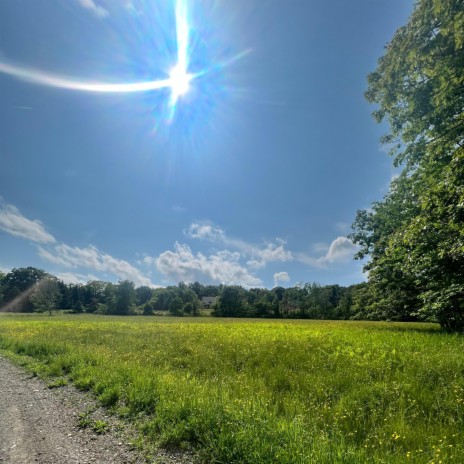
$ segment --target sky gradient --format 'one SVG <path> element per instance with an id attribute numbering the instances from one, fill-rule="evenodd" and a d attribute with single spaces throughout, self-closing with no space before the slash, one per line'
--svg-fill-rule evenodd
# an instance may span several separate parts
<path id="1" fill-rule="evenodd" d="M 168 79 L 177 62 L 175 0 L 44 0 L 37 2 L 6 0 L 0 3 L 0 271 L 35 265 L 69 282 L 133 280 L 137 285 L 161 286 L 194 281 L 269 287 L 307 282 L 347 285 L 363 281 L 362 264 L 351 259 L 355 248 L 346 237 L 357 210 L 367 207 L 386 192 L 394 171 L 378 140 L 387 129 L 376 124 L 370 114 L 375 109 L 365 101 L 366 80 L 396 29 L 405 23 L 413 9 L 413 1 L 395 0 L 235 0 L 186 0 L 189 27 L 188 72 L 202 74 L 191 81 L 189 91 L 174 102 L 169 88 L 132 93 L 91 93 L 42 85 L 1 71 L 8 66 L 66 77 L 74 81 L 118 84 Z"/>

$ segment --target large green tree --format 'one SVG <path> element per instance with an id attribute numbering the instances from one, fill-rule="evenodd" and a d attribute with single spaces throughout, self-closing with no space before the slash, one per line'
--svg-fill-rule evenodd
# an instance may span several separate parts
<path id="1" fill-rule="evenodd" d="M 353 226 L 352 240 L 361 247 L 357 258 L 371 257 L 366 267 L 374 298 L 373 310 L 402 318 L 424 317 L 435 318 L 448 330 L 464 330 L 464 76 L 464 0 L 419 0 L 407 25 L 398 30 L 379 62 L 377 70 L 369 75 L 366 98 L 379 106 L 374 115 L 377 120 L 389 122 L 390 132 L 381 139 L 389 148 L 395 164 L 403 168 L 401 175 L 392 183 L 390 191 L 382 201 L 375 203 L 369 211 L 359 211 Z"/>
<path id="2" fill-rule="evenodd" d="M 115 289 L 115 300 L 114 307 L 107 310 L 114 314 L 120 315 L 124 315 L 129 314 L 135 304 L 136 299 L 135 286 L 133 282 L 128 280 L 124 280 L 119 282 Z"/>
<path id="3" fill-rule="evenodd" d="M 44 278 L 36 285 L 34 290 L 31 295 L 30 299 L 34 310 L 41 312 L 48 311 L 51 316 L 53 310 L 57 309 L 57 304 L 59 301 L 60 294 L 59 293 L 59 287 L 57 278 L 53 276 L 49 276 Z"/>
<path id="4" fill-rule="evenodd" d="M 32 311 L 34 307 L 31 300 L 31 297 L 35 290 L 37 285 L 45 278 L 50 278 L 51 276 L 44 271 L 33 267 L 28 267 L 26 268 L 16 268 L 9 272 L 2 280 L 2 292 L 4 296 L 4 306 L 8 306 L 9 310 L 20 311 Z"/>
<path id="5" fill-rule="evenodd" d="M 239 286 L 224 286 L 222 289 L 216 304 L 215 315 L 226 317 L 242 317 L 247 315 L 247 311 L 246 290 Z"/>

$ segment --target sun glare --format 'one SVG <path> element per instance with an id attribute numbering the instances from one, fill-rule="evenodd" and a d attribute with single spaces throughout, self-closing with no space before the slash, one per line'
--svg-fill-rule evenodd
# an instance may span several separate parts
<path id="1" fill-rule="evenodd" d="M 188 5 L 191 0 L 171 0 L 175 5 L 175 56 L 169 57 L 169 62 L 175 65 L 163 79 L 150 81 L 120 82 L 103 82 L 78 79 L 11 63 L 0 60 L 0 74 L 6 74 L 21 80 L 39 85 L 78 91 L 112 93 L 145 92 L 166 89 L 170 90 L 170 99 L 166 106 L 166 112 L 163 116 L 168 122 L 172 122 L 177 110 L 177 104 L 180 98 L 190 90 L 191 81 L 204 77 L 208 74 L 228 66 L 249 53 L 249 49 L 221 62 L 209 63 L 209 67 L 198 70 L 189 74 L 191 53 L 190 44 L 191 28 Z M 169 70 L 164 68 L 164 72 Z"/>
<path id="2" fill-rule="evenodd" d="M 187 73 L 178 65 L 174 67 L 170 73 L 170 84 L 172 92 L 173 98 L 176 99 L 181 96 L 187 93 L 189 89 L 192 76 Z"/>

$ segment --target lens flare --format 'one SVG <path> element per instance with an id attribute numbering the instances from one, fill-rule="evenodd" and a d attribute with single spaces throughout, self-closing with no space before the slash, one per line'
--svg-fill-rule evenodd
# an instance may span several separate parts
<path id="1" fill-rule="evenodd" d="M 177 102 L 180 96 L 184 95 L 189 89 L 190 80 L 195 76 L 188 75 L 189 57 L 189 27 L 188 12 L 186 0 L 177 0 L 175 12 L 176 26 L 177 65 L 171 70 L 170 77 L 171 96 L 170 103 L 170 121 L 175 112 Z"/>
<path id="2" fill-rule="evenodd" d="M 176 52 L 169 75 L 162 79 L 139 82 L 121 83 L 98 82 L 78 79 L 15 64 L 10 62 L 0 61 L 0 72 L 26 82 L 38 85 L 76 91 L 102 93 L 121 93 L 144 92 L 166 89 L 170 89 L 170 98 L 168 103 L 169 115 L 168 120 L 171 121 L 175 113 L 179 99 L 189 91 L 193 80 L 204 77 L 205 75 L 228 66 L 249 53 L 249 49 L 224 61 L 210 64 L 194 73 L 189 73 L 190 59 L 191 26 L 187 4 L 188 0 L 172 0 L 176 3 L 174 8 L 175 18 L 175 34 Z"/>
<path id="3" fill-rule="evenodd" d="M 47 73 L 37 70 L 3 62 L 0 62 L 0 72 L 10 75 L 18 79 L 44 86 L 78 91 L 91 92 L 114 93 L 125 93 L 149 91 L 172 87 L 172 83 L 171 78 L 155 81 L 116 84 L 112 83 L 90 82 L 76 80 L 63 76 Z"/>

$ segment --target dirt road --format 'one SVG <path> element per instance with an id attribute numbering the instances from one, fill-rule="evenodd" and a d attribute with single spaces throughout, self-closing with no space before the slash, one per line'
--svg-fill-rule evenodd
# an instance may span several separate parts
<path id="1" fill-rule="evenodd" d="M 130 433 L 125 425 L 99 407 L 91 395 L 80 392 L 71 386 L 50 389 L 46 383 L 14 365 L 0 355 L 0 464 L 119 464 L 128 463 L 139 464 L 148 462 L 130 448 Z M 160 450 L 149 462 L 160 464 L 194 464 L 195 460 L 193 455 L 187 452 L 167 451 Z M 91 427 L 83 428 L 79 426 L 80 414 L 89 412 L 89 422 L 99 420 L 109 424 L 108 432 L 100 435 L 94 432 Z"/>
<path id="2" fill-rule="evenodd" d="M 103 420 L 108 419 L 109 423 L 114 419 L 103 417 L 104 412 L 98 410 L 90 397 L 82 394 L 71 387 L 66 387 L 50 390 L 45 383 L 13 365 L 6 358 L 0 357 L 0 463 L 25 464 L 105 463 L 126 463 L 143 462 L 129 449 L 121 432 L 111 430 L 103 435 L 98 435 L 92 430 L 79 428 L 79 413 L 90 410 Z"/>

